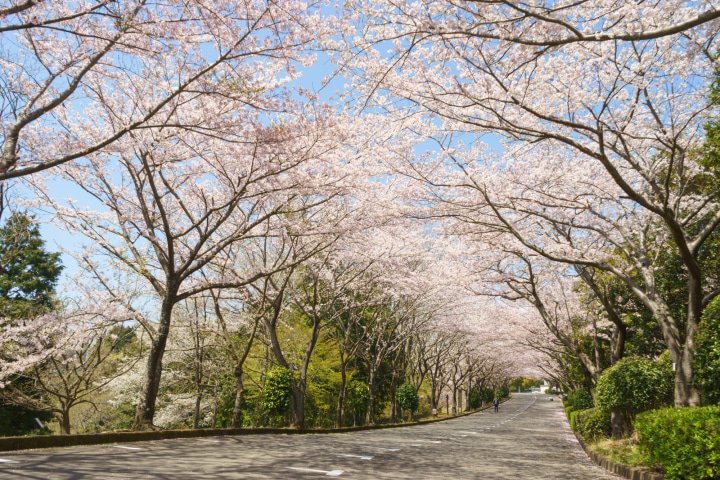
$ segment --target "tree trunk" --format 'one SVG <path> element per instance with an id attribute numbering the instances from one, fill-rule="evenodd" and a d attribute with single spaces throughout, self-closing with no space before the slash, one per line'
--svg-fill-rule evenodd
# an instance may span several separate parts
<path id="1" fill-rule="evenodd" d="M 698 391 L 693 384 L 693 372 L 694 334 L 692 339 L 688 336 L 685 346 L 675 365 L 675 375 L 674 404 L 676 407 L 689 406 L 700 406 L 700 396 Z"/>
<path id="2" fill-rule="evenodd" d="M 613 335 L 611 353 L 611 364 L 614 364 L 622 358 L 624 357 L 625 351 L 625 345 L 627 334 L 627 326 L 623 323 L 619 323 L 614 330 Z"/>
<path id="3" fill-rule="evenodd" d="M 233 412 L 232 420 L 231 424 L 232 428 L 241 428 L 242 424 L 242 408 L 244 393 L 243 372 L 243 368 L 236 367 L 234 374 L 235 374 L 236 386 L 236 391 Z"/>
<path id="4" fill-rule="evenodd" d="M 152 428 L 162 372 L 162 361 L 166 346 L 170 327 L 173 306 L 175 302 L 168 297 L 162 301 L 160 323 L 155 337 L 152 342 L 147 362 L 147 369 L 145 381 L 142 394 L 137 406 L 134 427 L 135 430 L 143 430 Z"/>
<path id="5" fill-rule="evenodd" d="M 193 428 L 198 430 L 199 426 L 200 417 L 201 409 L 202 395 L 200 392 L 196 397 L 193 415 Z"/>
<path id="6" fill-rule="evenodd" d="M 347 383 L 347 366 L 343 355 L 341 355 L 341 382 L 340 389 L 337 402 L 336 421 L 335 423 L 338 428 L 342 427 L 344 423 L 344 418 L 345 414 L 344 410 L 345 406 L 345 402 Z"/>
<path id="7" fill-rule="evenodd" d="M 695 350 L 695 338 L 698 332 L 698 327 L 702 312 L 702 291 L 698 272 L 696 276 L 688 274 L 688 313 L 685 342 L 676 361 L 675 378 L 674 401 L 675 407 L 688 406 L 700 406 L 700 392 L 694 387 L 693 378 L 693 361 Z"/>
<path id="8" fill-rule="evenodd" d="M 293 417 L 292 428 L 299 429 L 305 429 L 304 407 L 305 403 L 306 381 L 305 378 L 301 378 L 293 388 Z"/>
<path id="9" fill-rule="evenodd" d="M 375 374 L 374 369 L 371 368 L 368 378 L 368 408 L 366 414 L 366 423 L 369 425 L 373 425 L 375 422 Z"/>
<path id="10" fill-rule="evenodd" d="M 626 428 L 627 420 L 625 415 L 623 411 L 617 410 L 613 410 L 611 413 L 611 426 L 612 438 L 623 438 L 626 432 Z"/>
<path id="11" fill-rule="evenodd" d="M 60 413 L 59 417 L 59 422 L 62 435 L 67 435 L 71 433 L 71 425 L 70 408 L 64 408 Z"/>

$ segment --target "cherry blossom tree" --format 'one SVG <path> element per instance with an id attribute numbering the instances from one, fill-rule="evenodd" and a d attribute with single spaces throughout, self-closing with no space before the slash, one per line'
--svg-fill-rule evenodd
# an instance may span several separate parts
<path id="1" fill-rule="evenodd" d="M 698 254 L 720 223 L 716 192 L 692 188 L 703 169 L 697 161 L 704 134 L 702 126 L 715 109 L 706 99 L 714 68 L 718 12 L 711 2 L 683 2 L 670 0 L 650 5 L 589 2 L 558 4 L 554 2 L 518 3 L 422 1 L 399 5 L 382 2 L 352 3 L 349 19 L 361 27 L 349 28 L 354 48 L 346 54 L 339 52 L 340 63 L 363 79 L 355 82 L 358 94 L 374 96 L 365 103 L 405 115 L 429 112 L 441 119 L 441 133 L 457 132 L 455 136 L 438 138 L 448 150 L 457 147 L 456 141 L 463 136 L 489 134 L 507 153 L 525 148 L 527 157 L 546 160 L 556 168 L 574 159 L 594 173 L 577 172 L 572 184 L 583 182 L 589 187 L 600 178 L 606 199 L 602 205 L 585 205 L 603 225 L 585 223 L 585 231 L 596 230 L 621 221 L 627 238 L 636 233 L 632 246 L 622 245 L 629 262 L 641 270 L 641 281 L 609 264 L 584 257 L 545 252 L 554 260 L 603 269 L 617 274 L 656 315 L 676 366 L 675 404 L 694 405 L 700 400 L 691 382 L 694 339 L 703 308 L 718 293 L 717 286 L 707 283 Z M 688 304 L 685 323 L 671 316 L 653 288 L 652 252 L 659 239 L 677 250 L 687 273 Z M 505 213 L 495 218 L 527 244 L 529 239 L 518 232 L 509 213 L 517 196 L 506 187 L 486 184 L 476 169 L 468 174 L 466 184 L 487 196 L 486 205 L 502 205 Z M 568 205 L 562 221 L 555 221 L 555 238 L 575 227 L 570 218 L 578 206 Z M 547 223 L 539 200 L 532 217 Z M 467 215 L 470 223 L 488 219 Z M 632 227 L 628 216 L 641 218 Z M 510 157 L 495 165 L 511 165 Z M 489 215 L 501 212 L 490 207 Z"/>
<path id="2" fill-rule="evenodd" d="M 281 215 L 290 218 L 294 212 L 324 203 L 328 197 L 318 194 L 323 183 L 336 181 L 336 177 L 318 175 L 336 167 L 330 152 L 338 140 L 321 111 L 313 122 L 309 111 L 274 126 L 251 125 L 248 119 L 235 116 L 239 102 L 223 97 L 212 103 L 205 98 L 201 109 L 192 114 L 199 130 L 192 132 L 170 126 L 163 132 L 149 130 L 127 137 L 116 145 L 116 158 L 109 158 L 104 154 L 89 156 L 87 161 L 64 169 L 64 175 L 85 191 L 99 207 L 92 211 L 73 202 L 54 202 L 57 215 L 69 228 L 86 236 L 114 267 L 130 273 L 150 286 L 159 303 L 157 311 L 137 317 L 153 339 L 148 360 L 148 375 L 142 402 L 138 406 L 137 426 L 144 429 L 152 424 L 154 405 L 160 383 L 162 359 L 175 305 L 200 293 L 221 288 L 237 288 L 252 282 L 271 272 L 259 270 L 227 269 L 209 269 L 214 262 L 220 262 L 231 248 L 237 251 L 243 243 L 265 232 L 265 221 Z M 124 285 L 111 285 L 99 262 L 100 256 L 85 254 L 82 260 L 119 299 L 123 298 Z"/>
<path id="3" fill-rule="evenodd" d="M 67 163 L 101 151 L 133 132 L 148 129 L 162 129 L 167 119 L 180 109 L 197 108 L 193 101 L 208 94 L 230 94 L 247 105 L 260 109 L 282 109 L 281 101 L 276 101 L 277 87 L 294 77 L 298 60 L 307 65 L 313 59 L 306 51 L 307 45 L 331 31 L 331 18 L 322 22 L 315 4 L 300 2 L 195 2 L 173 1 L 160 3 L 143 0 L 101 1 L 82 0 L 75 2 L 28 1 L 5 1 L 0 8 L 0 37 L 6 47 L 1 54 L 0 109 L 1 141 L 0 180 L 19 177 Z M 198 126 L 190 117 L 181 117 L 186 121 L 175 126 L 192 129 Z"/>
<path id="4" fill-rule="evenodd" d="M 12 383 L 0 392 L 5 404 L 51 412 L 58 420 L 62 434 L 69 434 L 71 429 L 71 410 L 79 404 L 96 404 L 95 396 L 111 381 L 134 367 L 135 363 L 130 359 L 120 362 L 122 366 L 110 365 L 117 356 L 116 347 L 126 340 L 119 326 L 131 318 L 130 313 L 99 291 L 83 291 L 83 297 L 70 300 L 68 305 L 53 314 L 35 318 L 28 322 L 27 329 L 17 332 L 17 339 L 10 344 L 12 352 L 18 357 L 18 361 L 5 367 L 3 373 L 14 372 L 14 376 L 28 379 L 32 385 L 32 393 L 16 388 Z M 28 345 L 29 338 L 34 338 L 36 344 Z"/>

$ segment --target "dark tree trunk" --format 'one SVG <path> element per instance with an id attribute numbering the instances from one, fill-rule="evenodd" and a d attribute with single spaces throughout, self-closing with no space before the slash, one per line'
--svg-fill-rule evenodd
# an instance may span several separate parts
<path id="1" fill-rule="evenodd" d="M 305 416 L 304 407 L 305 403 L 306 383 L 305 378 L 301 378 L 293 388 L 293 415 L 292 428 L 299 429 L 305 429 Z"/>
<path id="2" fill-rule="evenodd" d="M 625 351 L 625 345 L 627 334 L 627 327 L 624 323 L 616 324 L 613 334 L 611 353 L 611 363 L 614 364 L 622 358 L 624 357 Z"/>
<path id="3" fill-rule="evenodd" d="M 71 423 L 70 408 L 64 408 L 60 413 L 59 418 L 59 422 L 62 435 L 67 435 L 71 433 Z"/>
<path id="4" fill-rule="evenodd" d="M 169 333 L 173 307 L 175 302 L 170 297 L 166 297 L 163 301 L 161 309 L 160 323 L 155 337 L 152 342 L 147 362 L 147 369 L 145 382 L 141 398 L 137 406 L 134 427 L 135 430 L 143 430 L 152 428 L 162 372 L 162 361 L 166 346 Z"/>

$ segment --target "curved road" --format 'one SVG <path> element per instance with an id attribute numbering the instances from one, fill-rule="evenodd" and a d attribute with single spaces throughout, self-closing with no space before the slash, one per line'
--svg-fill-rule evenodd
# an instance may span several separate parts
<path id="1" fill-rule="evenodd" d="M 342 479 L 534 479 L 601 480 L 618 478 L 590 462 L 570 430 L 559 401 L 550 401 L 546 395 L 515 394 L 513 399 L 502 405 L 497 415 L 490 410 L 448 421 L 418 426 L 337 434 L 291 435 L 255 435 L 165 440 L 116 445 L 83 446 L 20 452 L 0 452 L 0 479 L 243 479 L 278 479 L 338 477 Z"/>

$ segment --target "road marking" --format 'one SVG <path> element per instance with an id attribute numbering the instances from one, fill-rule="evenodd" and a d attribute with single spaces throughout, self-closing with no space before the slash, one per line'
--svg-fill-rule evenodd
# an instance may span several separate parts
<path id="1" fill-rule="evenodd" d="M 0 463 L 18 463 L 18 462 L 14 460 L 4 459 L 0 459 Z"/>
<path id="2" fill-rule="evenodd" d="M 322 474 L 326 476 L 333 477 L 339 477 L 345 471 L 341 470 L 334 470 L 328 471 L 316 469 L 307 468 L 299 467 L 286 467 L 286 469 L 290 469 L 303 472 L 310 473 L 317 473 Z"/>
<path id="3" fill-rule="evenodd" d="M 458 433 L 465 434 L 477 434 L 477 432 L 475 431 L 458 431 Z"/>
<path id="4" fill-rule="evenodd" d="M 132 447 L 120 445 L 114 445 L 111 447 L 116 448 L 118 448 L 130 450 L 141 450 L 141 448 L 137 447 Z"/>
<path id="5" fill-rule="evenodd" d="M 400 451 L 402 449 L 398 448 L 390 448 L 367 445 L 368 446 L 363 446 L 363 448 L 370 448 L 378 450 L 394 452 Z"/>
<path id="6" fill-rule="evenodd" d="M 215 443 L 220 443 L 221 441 L 217 439 L 211 439 L 201 438 L 197 440 L 200 441 Z"/>
<path id="7" fill-rule="evenodd" d="M 357 458 L 363 460 L 372 460 L 373 458 L 373 456 L 360 455 L 352 454 L 338 454 L 336 455 L 344 457 Z"/>

